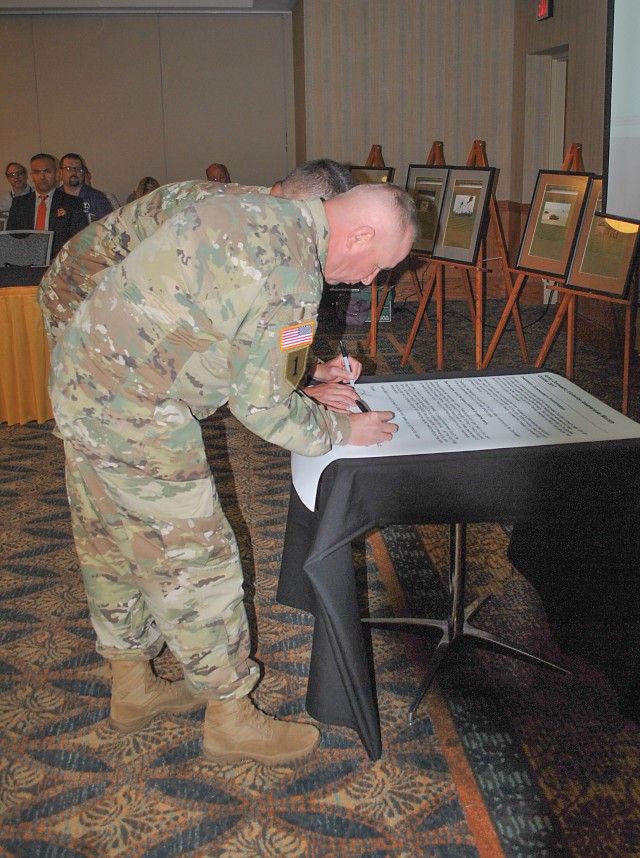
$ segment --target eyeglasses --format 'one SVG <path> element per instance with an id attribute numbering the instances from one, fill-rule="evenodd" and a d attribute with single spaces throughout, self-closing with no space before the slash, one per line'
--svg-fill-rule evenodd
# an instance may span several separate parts
<path id="1" fill-rule="evenodd" d="M 86 169 L 82 166 L 65 166 L 61 168 L 68 173 L 84 173 Z"/>
<path id="2" fill-rule="evenodd" d="M 19 170 L 21 171 L 9 172 L 5 174 L 7 178 L 11 177 L 13 178 L 21 176 L 26 174 L 26 170 Z"/>

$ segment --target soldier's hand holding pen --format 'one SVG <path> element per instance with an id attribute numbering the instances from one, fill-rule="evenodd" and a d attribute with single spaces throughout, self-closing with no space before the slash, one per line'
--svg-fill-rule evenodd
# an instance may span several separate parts
<path id="1" fill-rule="evenodd" d="M 306 394 L 327 407 L 345 413 L 351 412 L 354 407 L 358 407 L 359 397 L 353 382 L 361 375 L 362 365 L 360 361 L 354 358 L 350 360 L 349 369 L 345 365 L 344 358 L 341 354 L 331 360 L 315 366 L 313 374 L 313 380 L 314 384 L 304 388 Z"/>

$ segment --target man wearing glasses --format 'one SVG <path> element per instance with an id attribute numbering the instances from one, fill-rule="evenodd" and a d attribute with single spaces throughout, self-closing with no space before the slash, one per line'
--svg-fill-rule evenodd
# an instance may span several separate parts
<path id="1" fill-rule="evenodd" d="M 62 189 L 56 187 L 58 172 L 55 159 L 51 154 L 39 153 L 31 158 L 31 177 L 36 193 L 15 197 L 12 202 L 6 227 L 7 231 L 16 230 L 53 230 L 52 258 L 54 258 L 65 243 L 89 223 L 84 211 L 82 201 L 68 194 Z"/>
<path id="2" fill-rule="evenodd" d="M 10 210 L 13 198 L 33 193 L 33 188 L 27 182 L 27 172 L 24 166 L 16 162 L 11 162 L 6 166 L 5 175 L 9 183 L 11 190 L 0 196 L 0 212 L 7 212 Z"/>
<path id="3" fill-rule="evenodd" d="M 86 167 L 82 158 L 77 153 L 68 153 L 60 159 L 60 174 L 65 192 L 82 200 L 85 213 L 91 221 L 100 219 L 113 210 L 113 206 L 104 192 L 93 188 L 85 182 Z"/>

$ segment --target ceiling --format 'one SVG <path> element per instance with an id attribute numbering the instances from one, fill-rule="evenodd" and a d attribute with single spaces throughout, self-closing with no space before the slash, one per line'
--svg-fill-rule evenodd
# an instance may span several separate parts
<path id="1" fill-rule="evenodd" d="M 0 14 L 14 14 L 129 13 L 171 12 L 188 13 L 244 13 L 291 12 L 299 0 L 40 0 L 34 3 L 27 0 L 0 0 Z"/>

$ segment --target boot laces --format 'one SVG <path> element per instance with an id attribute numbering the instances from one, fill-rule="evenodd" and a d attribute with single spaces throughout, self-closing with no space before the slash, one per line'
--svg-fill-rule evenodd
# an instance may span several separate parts
<path id="1" fill-rule="evenodd" d="M 258 708 L 251 700 L 248 696 L 242 699 L 243 716 L 247 716 L 254 727 L 262 733 L 272 733 L 272 723 L 274 719 Z"/>
<path id="2" fill-rule="evenodd" d="M 149 694 L 154 692 L 167 694 L 174 696 L 179 696 L 181 686 L 177 683 L 156 675 L 154 672 L 148 680 L 147 691 Z"/>

